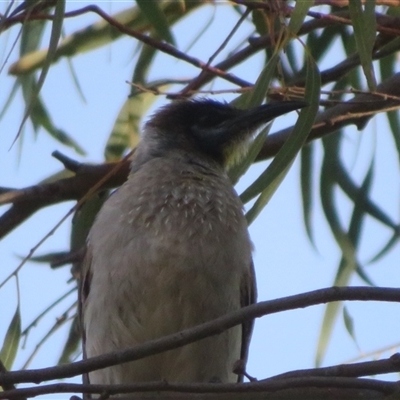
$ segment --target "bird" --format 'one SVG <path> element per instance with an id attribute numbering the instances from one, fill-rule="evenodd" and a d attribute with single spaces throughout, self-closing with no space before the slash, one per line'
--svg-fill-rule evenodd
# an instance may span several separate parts
<path id="1" fill-rule="evenodd" d="M 256 302 L 256 284 L 252 256 L 253 249 L 242 204 L 227 174 L 228 169 L 245 154 L 257 129 L 278 116 L 306 106 L 304 101 L 284 101 L 243 109 L 207 98 L 176 100 L 161 108 L 144 125 L 142 138 L 133 156 L 130 174 L 126 182 L 109 197 L 98 214 L 89 233 L 80 286 L 80 300 L 84 356 L 89 358 L 113 351 L 126 349 L 209 321 Z M 96 384 L 118 384 L 153 381 L 184 382 L 239 382 L 243 380 L 243 373 L 235 374 L 233 366 L 237 362 L 246 363 L 254 321 L 245 321 L 242 325 L 179 348 L 131 362 L 101 369 L 89 373 L 89 382 Z"/>

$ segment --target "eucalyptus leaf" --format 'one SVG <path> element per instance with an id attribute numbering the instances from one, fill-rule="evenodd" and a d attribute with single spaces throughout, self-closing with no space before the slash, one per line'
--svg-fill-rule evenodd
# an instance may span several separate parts
<path id="1" fill-rule="evenodd" d="M 318 110 L 320 89 L 320 77 L 318 68 L 310 56 L 307 60 L 307 69 L 305 91 L 305 99 L 310 105 L 302 110 L 290 136 L 269 166 L 241 196 L 243 202 L 250 200 L 249 193 L 253 193 L 262 188 L 261 192 L 255 203 L 246 214 L 247 222 L 251 224 L 270 199 L 280 184 L 290 168 L 296 156 L 304 144 L 312 127 L 314 121 Z"/>
<path id="2" fill-rule="evenodd" d="M 363 10 L 363 2 L 360 0 L 350 0 L 348 6 L 353 26 L 355 39 L 361 62 L 362 67 L 370 90 L 372 91 L 376 90 L 376 80 L 372 63 L 373 59 L 372 60 L 373 47 L 375 43 L 376 22 L 375 11 L 375 0 L 365 0 Z"/>
<path id="3" fill-rule="evenodd" d="M 2 347 L 0 351 L 0 359 L 2 363 L 7 370 L 10 370 L 12 367 L 16 357 L 20 339 L 21 337 L 21 320 L 20 309 L 19 305 L 18 305 L 11 321 L 6 332 Z"/>
<path id="4" fill-rule="evenodd" d="M 175 41 L 171 32 L 169 24 L 160 6 L 161 2 L 157 0 L 135 0 L 140 9 L 147 19 L 152 25 L 157 35 L 165 41 L 175 45 Z"/>

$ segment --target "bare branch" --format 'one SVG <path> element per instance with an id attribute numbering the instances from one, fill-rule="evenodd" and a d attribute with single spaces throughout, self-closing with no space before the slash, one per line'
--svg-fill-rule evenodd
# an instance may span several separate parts
<path id="1" fill-rule="evenodd" d="M 338 365 L 331 367 L 307 369 L 287 372 L 279 375 L 274 376 L 268 379 L 284 379 L 296 377 L 308 377 L 312 376 L 333 377 L 355 377 L 370 376 L 380 374 L 385 374 L 393 372 L 397 372 L 400 366 L 400 354 L 396 353 L 387 359 L 349 364 Z"/>
<path id="2" fill-rule="evenodd" d="M 96 184 L 118 166 L 118 171 L 111 175 L 107 181 L 102 184 L 99 190 L 116 187 L 122 184 L 127 178 L 130 164 L 128 160 L 124 160 L 118 163 L 110 163 L 98 165 L 81 164 L 76 176 L 69 178 L 46 184 L 41 184 L 14 191 L 9 191 L 0 195 L 0 204 L 13 203 L 13 206 L 0 217 L 0 238 L 6 235 L 41 208 L 64 201 L 80 199 Z"/>
<path id="3" fill-rule="evenodd" d="M 372 391 L 384 394 L 391 394 L 399 390 L 399 383 L 367 379 L 341 378 L 307 377 L 301 378 L 291 378 L 279 380 L 266 380 L 258 382 L 221 384 L 217 383 L 183 383 L 151 382 L 130 384 L 110 385 L 71 384 L 65 383 L 53 384 L 39 387 L 35 387 L 12 390 L 0 393 L 0 398 L 11 399 L 23 395 L 32 397 L 45 394 L 64 393 L 84 393 L 114 395 L 112 394 L 145 393 L 153 392 L 155 397 L 146 395 L 145 399 L 182 398 L 189 399 L 188 394 L 202 394 L 201 399 L 216 399 L 206 395 L 219 393 L 228 394 L 230 399 L 247 399 L 251 392 L 251 399 L 278 399 L 272 393 L 277 392 L 286 392 L 289 388 L 291 393 L 287 393 L 285 397 L 279 396 L 279 399 L 294 399 L 293 389 L 300 388 L 307 388 L 318 393 L 317 388 L 335 390 L 335 397 L 327 397 L 326 392 L 320 399 L 344 399 L 336 389 L 350 389 L 353 399 L 361 398 L 352 390 L 357 389 L 363 391 L 363 399 L 370 398 L 366 392 Z M 170 392 L 172 395 L 161 396 L 156 392 Z M 138 397 L 123 397 L 124 400 L 132 399 Z M 261 393 L 262 397 L 253 397 L 257 393 Z M 295 397 L 298 398 L 311 398 L 309 393 L 307 397 Z M 185 397 L 176 396 L 180 393 L 185 395 Z M 375 392 L 374 399 L 380 398 Z M 242 392 L 246 397 L 240 396 Z M 224 399 L 227 397 L 218 397 Z"/>
<path id="4" fill-rule="evenodd" d="M 218 334 L 247 320 L 252 319 L 279 312 L 312 306 L 334 301 L 375 301 L 400 302 L 400 289 L 388 288 L 348 287 L 332 287 L 274 300 L 261 302 L 241 309 L 214 320 L 186 330 L 138 345 L 128 349 L 113 352 L 89 359 L 66 365 L 33 370 L 15 371 L 0 373 L 0 385 L 19 383 L 39 383 L 45 380 L 66 378 L 90 372 L 95 370 L 136 360 L 169 350 L 174 349 L 204 338 Z M 400 372 L 400 365 L 398 371 Z"/>

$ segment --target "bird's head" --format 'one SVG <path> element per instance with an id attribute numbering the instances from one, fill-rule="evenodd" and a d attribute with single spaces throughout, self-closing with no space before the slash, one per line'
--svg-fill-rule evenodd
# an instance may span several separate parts
<path id="1" fill-rule="evenodd" d="M 152 143 L 152 148 L 158 155 L 165 155 L 167 151 L 180 150 L 216 162 L 226 168 L 246 152 L 249 142 L 256 130 L 266 123 L 278 116 L 306 106 L 304 101 L 289 101 L 263 105 L 245 110 L 236 108 L 228 104 L 208 99 L 200 100 L 180 100 L 173 102 L 158 110 L 147 123 L 145 129 L 146 133 L 144 139 Z"/>

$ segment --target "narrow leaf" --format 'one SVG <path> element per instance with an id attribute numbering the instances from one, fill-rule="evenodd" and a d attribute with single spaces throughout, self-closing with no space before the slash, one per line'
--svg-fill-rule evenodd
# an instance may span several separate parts
<path id="1" fill-rule="evenodd" d="M 169 24 L 166 18 L 159 5 L 159 1 L 149 0 L 136 0 L 136 2 L 141 11 L 153 27 L 158 36 L 165 41 L 175 45 L 175 41 L 172 34 L 170 30 Z"/>
<path id="2" fill-rule="evenodd" d="M 256 31 L 260 36 L 268 34 L 269 30 L 268 21 L 265 12 L 260 9 L 253 9 L 251 13 L 253 25 L 254 25 Z"/>
<path id="3" fill-rule="evenodd" d="M 398 110 L 395 111 L 391 111 L 386 113 L 388 120 L 392 136 L 396 147 L 399 165 L 400 163 L 400 114 Z M 379 64 L 381 73 L 381 80 L 383 81 L 394 75 L 396 71 L 397 61 L 397 53 L 394 53 L 383 58 L 379 60 Z"/>
<path id="4" fill-rule="evenodd" d="M 375 41 L 376 24 L 375 11 L 375 0 L 366 0 L 363 11 L 362 0 L 351 0 L 348 5 L 351 18 L 353 25 L 355 39 L 361 62 L 362 67 L 370 90 L 372 91 L 376 90 L 376 81 L 372 61 L 372 54 Z"/>
<path id="5" fill-rule="evenodd" d="M 243 94 L 235 99 L 231 104 L 236 107 L 245 109 L 258 106 L 262 104 L 265 99 L 270 83 L 272 79 L 276 73 L 276 67 L 279 60 L 279 53 L 276 53 L 268 62 L 260 74 L 255 84 L 251 91 L 243 93 Z"/>
<path id="6" fill-rule="evenodd" d="M 35 130 L 42 127 L 56 140 L 65 145 L 74 149 L 79 154 L 84 155 L 85 153 L 84 149 L 67 133 L 63 130 L 55 126 L 42 101 L 41 96 L 36 97 L 36 99 L 33 103 L 29 103 L 33 97 L 35 93 L 39 93 L 33 76 L 24 76 L 19 78 L 22 86 L 22 89 L 25 100 L 30 104 L 30 118 Z"/>
<path id="7" fill-rule="evenodd" d="M 20 55 L 22 56 L 30 52 L 37 50 L 40 44 L 43 34 L 46 23 L 46 21 L 26 21 L 23 25 L 21 34 L 20 47 Z"/>
<path id="8" fill-rule="evenodd" d="M 52 22 L 52 26 L 49 45 L 45 60 L 44 60 L 41 72 L 34 91 L 32 93 L 28 103 L 27 104 L 24 115 L 20 124 L 18 132 L 14 140 L 15 143 L 21 133 L 23 126 L 33 110 L 37 101 L 40 91 L 43 85 L 51 64 L 55 56 L 56 51 L 58 44 L 59 39 L 61 35 L 63 19 L 64 19 L 65 5 L 65 0 L 57 0 L 54 13 L 54 18 Z"/>
<path id="9" fill-rule="evenodd" d="M 241 198 L 244 204 L 249 201 L 261 192 L 261 194 L 253 206 L 247 214 L 248 222 L 252 222 L 259 212 L 267 203 L 288 171 L 296 156 L 305 142 L 312 126 L 318 109 L 320 88 L 320 78 L 318 69 L 310 56 L 308 59 L 305 92 L 305 99 L 311 105 L 302 110 L 290 136 L 274 159 L 268 167 L 253 184 L 242 193 Z"/>
<path id="10" fill-rule="evenodd" d="M 313 162 L 314 160 L 314 146 L 312 142 L 302 148 L 300 154 L 300 176 L 301 194 L 302 204 L 303 218 L 304 224 L 308 238 L 313 247 L 316 248 L 315 243 L 312 232 L 312 220 L 313 200 L 312 191 L 313 193 L 312 180 L 312 175 L 314 168 Z"/>
<path id="11" fill-rule="evenodd" d="M 58 47 L 53 59 L 54 62 L 62 57 L 72 57 L 84 52 L 91 51 L 114 41 L 125 34 L 112 26 L 105 20 L 100 19 L 99 21 L 75 32 L 63 40 Z M 132 7 L 126 9 L 111 16 L 114 20 L 123 25 L 139 32 L 144 32 L 149 29 L 149 23 L 142 13 L 139 12 L 137 7 Z M 18 75 L 27 74 L 41 67 L 46 57 L 47 50 L 41 50 L 27 54 L 11 66 L 9 70 L 9 74 Z M 181 19 L 200 6 L 204 5 L 204 0 L 194 0 L 186 3 L 185 9 L 183 11 L 180 2 L 160 2 L 160 7 L 163 9 L 169 24 L 171 25 Z"/>
<path id="12" fill-rule="evenodd" d="M 314 5 L 314 0 L 299 0 L 301 1 L 296 1 L 295 6 L 291 14 L 291 16 L 288 27 L 289 31 L 292 35 L 297 35 L 297 33 L 301 27 L 308 12 L 310 8 L 310 7 Z"/>
<path id="13" fill-rule="evenodd" d="M 72 252 L 81 248 L 85 245 L 88 233 L 93 223 L 98 212 L 101 208 L 105 201 L 108 197 L 108 192 L 103 192 L 93 196 L 93 197 L 87 200 L 75 213 L 72 220 L 72 224 L 70 242 L 70 246 Z"/>
<path id="14" fill-rule="evenodd" d="M 21 318 L 19 305 L 18 305 L 6 333 L 4 340 L 3 345 L 0 351 L 0 358 L 3 364 L 8 371 L 12 368 L 16 356 L 19 343 L 21 335 Z"/>
<path id="15" fill-rule="evenodd" d="M 353 180 L 350 175 L 346 170 L 342 163 L 337 163 L 335 169 L 335 175 L 339 186 L 354 203 L 356 202 L 360 194 L 362 188 L 357 186 Z M 386 226 L 397 232 L 399 231 L 399 226 L 391 219 L 389 215 L 377 205 L 369 198 L 365 198 L 365 202 L 361 205 L 368 214 L 372 217 Z"/>
<path id="16" fill-rule="evenodd" d="M 320 183 L 320 196 L 322 208 L 332 233 L 343 254 L 344 253 L 352 251 L 352 245 L 349 240 L 347 233 L 341 225 L 337 208 L 335 202 L 335 188 L 337 183 L 336 178 L 336 171 L 340 162 L 339 155 L 340 143 L 342 136 L 341 132 L 321 139 L 324 147 L 324 156 L 321 170 Z"/>
<path id="17" fill-rule="evenodd" d="M 64 257 L 70 253 L 65 251 L 63 252 L 52 252 L 40 255 L 30 257 L 29 261 L 31 262 L 42 263 L 50 263 L 50 264 L 60 259 L 66 258 Z M 19 257 L 22 259 L 25 257 Z"/>
<path id="18" fill-rule="evenodd" d="M 242 175 L 243 176 L 255 160 L 260 151 L 271 128 L 272 124 L 270 123 L 263 129 L 261 131 L 252 142 L 246 157 L 230 168 L 228 172 L 231 182 L 235 185 Z"/>
<path id="19" fill-rule="evenodd" d="M 155 56 L 158 52 L 152 47 L 147 45 L 143 45 L 140 54 L 136 63 L 133 75 L 132 82 L 137 83 L 143 84 L 146 82 L 149 70 L 151 66 Z M 135 89 L 133 86 L 132 90 L 134 91 Z M 134 92 L 130 93 L 133 94 Z"/>
<path id="20" fill-rule="evenodd" d="M 325 29 L 319 34 L 315 31 L 310 32 L 307 36 L 306 46 L 312 54 L 316 62 L 320 62 L 325 54 L 326 54 L 333 44 L 338 38 L 339 32 L 347 28 L 347 27 L 340 25 L 336 26 L 332 26 L 328 29 Z"/>
<path id="21" fill-rule="evenodd" d="M 73 319 L 72 323 L 71 323 L 67 339 L 63 348 L 59 359 L 56 365 L 59 365 L 73 362 L 74 356 L 80 351 L 81 335 L 80 329 L 79 324 L 80 326 L 78 315 L 76 315 Z"/>
<path id="22" fill-rule="evenodd" d="M 7 96 L 7 98 L 4 105 L 2 107 L 0 113 L 0 121 L 7 113 L 8 109 L 12 102 L 12 101 L 17 93 L 20 86 L 20 82 L 17 80 L 15 80 L 12 88 L 10 93 Z"/>
<path id="23" fill-rule="evenodd" d="M 127 149 L 134 149 L 140 140 L 140 123 L 143 116 L 157 96 L 149 92 L 139 93 L 128 98 L 124 104 L 117 118 L 105 148 L 105 157 L 107 161 L 119 160 Z"/>
<path id="24" fill-rule="evenodd" d="M 354 206 L 347 235 L 344 234 L 339 243 L 342 251 L 342 257 L 339 265 L 337 271 L 333 286 L 347 286 L 353 274 L 360 268 L 361 268 L 357 260 L 356 254 L 360 239 L 362 225 L 366 214 L 360 205 L 368 195 L 371 186 L 373 174 L 373 161 L 362 184 L 362 190 Z M 325 354 L 337 316 L 341 302 L 334 302 L 328 304 L 325 311 L 317 347 L 316 366 L 320 365 Z"/>
<path id="25" fill-rule="evenodd" d="M 365 268 L 360 265 L 357 265 L 356 268 L 356 272 L 359 278 L 366 284 L 372 287 L 378 287 L 378 286 L 371 278 L 366 272 Z"/>
<path id="26" fill-rule="evenodd" d="M 367 262 L 367 264 L 371 264 L 377 261 L 389 253 L 389 252 L 399 241 L 400 237 L 399 232 L 395 232 L 390 238 L 380 251 Z"/>
<path id="27" fill-rule="evenodd" d="M 354 322 L 352 317 L 349 312 L 347 307 L 344 306 L 343 309 L 343 319 L 345 327 L 350 336 L 353 340 L 358 349 L 359 349 L 359 346 L 356 339 L 354 328 Z"/>

